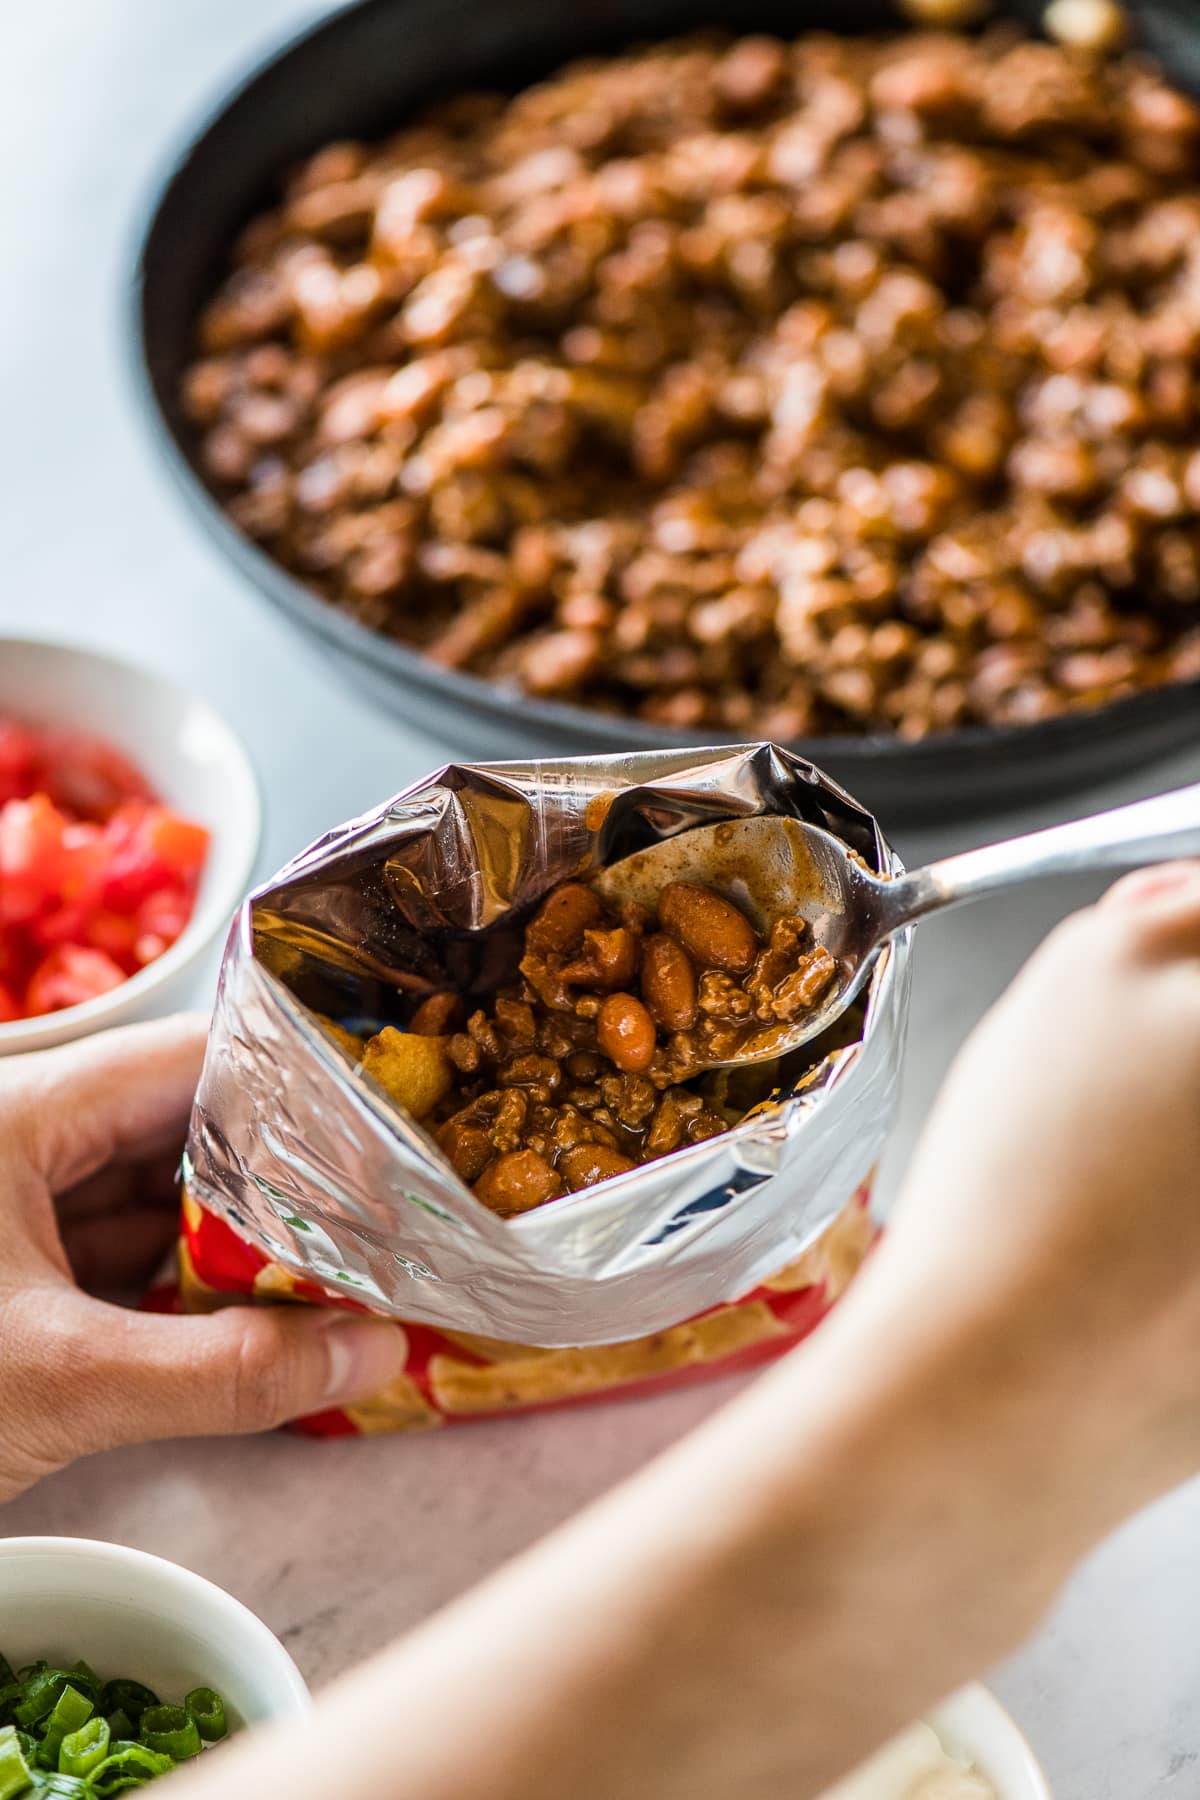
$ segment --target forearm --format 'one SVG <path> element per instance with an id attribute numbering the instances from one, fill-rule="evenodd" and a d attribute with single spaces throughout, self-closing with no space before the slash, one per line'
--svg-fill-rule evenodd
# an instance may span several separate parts
<path id="1" fill-rule="evenodd" d="M 328 1695 L 311 1734 L 261 1741 L 222 1761 L 223 1800 L 277 1788 L 300 1800 L 336 1792 L 347 1800 L 533 1800 L 692 1799 L 736 1792 L 746 1800 L 813 1794 L 940 1695 L 1012 1647 L 1033 1622 L 1088 1535 L 1031 1475 L 1048 1418 L 999 1371 L 1000 1393 L 983 1401 L 976 1368 L 958 1374 L 967 1350 L 931 1330 L 890 1358 L 879 1356 L 881 1321 L 848 1311 L 801 1353 L 658 1463 Z"/>

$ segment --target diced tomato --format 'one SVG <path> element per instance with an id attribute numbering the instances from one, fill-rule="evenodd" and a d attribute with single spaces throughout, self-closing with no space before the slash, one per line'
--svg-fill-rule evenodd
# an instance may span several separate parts
<path id="1" fill-rule="evenodd" d="M 29 955 L 24 935 L 20 935 L 14 930 L 8 930 L 0 926 L 0 982 L 13 989 L 23 987 L 29 972 Z"/>
<path id="2" fill-rule="evenodd" d="M 48 892 L 53 892 L 62 872 L 63 832 L 67 821 L 44 793 L 38 793 L 28 798 L 9 801 L 0 811 L 0 876 L 15 878 L 33 877 L 43 882 Z"/>
<path id="3" fill-rule="evenodd" d="M 36 1016 L 80 1004 L 123 984 L 128 975 L 103 951 L 77 944 L 61 944 L 50 951 L 34 972 L 26 994 L 26 1014 Z"/>
<path id="4" fill-rule="evenodd" d="M 132 800 L 121 803 L 104 828 L 112 853 L 101 891 L 106 904 L 122 911 L 137 906 L 144 898 L 182 879 L 194 881 L 203 865 L 210 839 L 207 830 L 157 805 Z"/>
<path id="5" fill-rule="evenodd" d="M 110 848 L 110 858 L 101 890 L 104 903 L 118 911 L 130 911 L 171 877 L 170 873 L 151 843 L 146 829 L 147 809 L 140 801 L 125 801 L 116 809 L 105 827 L 106 841 Z"/>
<path id="6" fill-rule="evenodd" d="M 137 920 L 140 932 L 157 934 L 171 943 L 180 935 L 192 914 L 194 899 L 191 890 L 179 885 L 164 887 L 148 897 L 138 909 Z"/>
<path id="7" fill-rule="evenodd" d="M 67 823 L 63 831 L 62 844 L 64 864 L 62 882 L 62 896 L 64 900 L 90 907 L 97 903 L 112 857 L 112 850 L 103 828 L 89 822 Z"/>
<path id="8" fill-rule="evenodd" d="M 209 843 L 208 831 L 161 804 L 138 771 L 114 750 L 72 733 L 42 731 L 0 719 L 0 1022 L 74 1005 L 112 988 L 163 953 L 177 939 L 189 920 Z"/>
<path id="9" fill-rule="evenodd" d="M 30 972 L 32 962 L 37 956 L 26 934 L 14 928 L 7 928 L 0 922 L 0 981 L 14 990 L 22 990 Z"/>
<path id="10" fill-rule="evenodd" d="M 6 877 L 0 872 L 0 929 L 27 925 L 36 919 L 42 905 L 42 897 L 38 890 L 29 883 Z"/>
<path id="11" fill-rule="evenodd" d="M 82 819 L 106 821 L 121 803 L 132 798 L 147 802 L 154 800 L 154 793 L 139 771 L 123 755 L 110 746 L 72 732 L 46 732 L 42 740 L 42 783 L 56 803 Z"/>
<path id="12" fill-rule="evenodd" d="M 73 902 L 43 910 L 28 923 L 27 928 L 33 940 L 41 947 L 49 948 L 61 943 L 81 941 L 85 935 L 87 920 L 87 908 L 78 902 Z"/>
<path id="13" fill-rule="evenodd" d="M 153 959 L 138 957 L 136 950 L 139 934 L 139 924 L 136 916 L 123 915 L 101 908 L 92 914 L 84 926 L 84 939 L 90 946 L 102 950 L 131 974 L 144 961 Z"/>
<path id="14" fill-rule="evenodd" d="M 37 737 L 31 729 L 14 721 L 0 718 L 0 806 L 12 799 L 28 797 L 35 788 L 39 747 Z"/>
<path id="15" fill-rule="evenodd" d="M 103 883 L 104 903 L 125 911 L 164 887 L 175 886 L 182 880 L 194 883 L 209 849 L 209 833 L 201 826 L 168 811 L 166 806 L 146 806 L 134 799 L 122 803 L 103 830 L 113 851 Z"/>
<path id="16" fill-rule="evenodd" d="M 60 891 L 64 870 L 62 834 L 65 821 L 46 795 L 38 793 L 27 799 L 11 799 L 0 810 L 0 923 L 26 923 Z"/>
<path id="17" fill-rule="evenodd" d="M 59 879 L 54 902 L 44 907 L 28 927 L 38 942 L 44 945 L 85 940 L 87 920 L 96 909 L 112 853 L 104 838 L 102 827 L 85 822 L 65 824 L 62 830 Z"/>
<path id="18" fill-rule="evenodd" d="M 186 819 L 164 807 L 155 806 L 148 809 L 142 829 L 147 843 L 166 868 L 179 875 L 196 876 L 206 860 L 210 840 L 209 833 L 204 827 Z"/>

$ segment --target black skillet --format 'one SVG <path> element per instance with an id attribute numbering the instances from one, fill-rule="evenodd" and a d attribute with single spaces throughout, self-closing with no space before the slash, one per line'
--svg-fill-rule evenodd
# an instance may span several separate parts
<path id="1" fill-rule="evenodd" d="M 460 758 L 574 754 L 711 742 L 713 734 L 676 732 L 619 716 L 513 694 L 473 676 L 446 671 L 325 604 L 231 525 L 197 471 L 196 441 L 177 405 L 179 378 L 192 356 L 196 314 L 220 277 L 229 242 L 248 217 L 271 201 L 281 169 L 332 138 L 387 134 L 416 102 L 468 85 L 519 87 L 572 57 L 709 25 L 794 35 L 809 25 L 850 31 L 895 28 L 899 17 L 890 0 L 839 0 L 834 19 L 820 0 L 363 0 L 341 9 L 269 57 L 223 100 L 168 175 L 145 233 L 135 279 L 136 332 L 147 409 L 194 513 L 251 582 L 342 671 L 394 717 L 424 728 Z M 973 814 L 1085 786 L 1200 739 L 1200 682 L 1124 698 L 1100 710 L 1021 727 L 962 729 L 913 744 L 885 737 L 814 737 L 794 744 L 891 825 Z M 1142 0 L 1137 33 L 1180 83 L 1200 92 L 1200 11 L 1193 0 Z M 1035 21 L 1035 0 L 1013 0 L 1006 10 Z"/>

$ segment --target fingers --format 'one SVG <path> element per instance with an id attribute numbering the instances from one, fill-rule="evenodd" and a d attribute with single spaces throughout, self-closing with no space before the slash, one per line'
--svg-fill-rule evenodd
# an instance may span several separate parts
<path id="1" fill-rule="evenodd" d="M 74 1186 L 114 1159 L 147 1160 L 181 1145 L 203 1059 L 207 1021 L 197 1015 L 180 1016 L 112 1031 L 67 1046 L 12 1059 L 0 1068 L 0 1102 L 7 1132 L 33 1171 L 56 1191 Z"/>
<path id="2" fill-rule="evenodd" d="M 169 1437 L 253 1432 L 272 1428 L 294 1418 L 378 1393 L 402 1372 L 408 1346 L 399 1325 L 300 1306 L 234 1306 L 206 1316 L 176 1317 L 126 1312 L 64 1287 L 28 1297 L 33 1306 L 12 1300 L 0 1316 L 0 1365 L 7 1351 L 24 1369 L 24 1398 L 6 1407 L 6 1431 L 20 1415 L 36 1420 L 53 1441 L 39 1453 L 59 1462 L 114 1445 Z"/>
<path id="3" fill-rule="evenodd" d="M 1096 995 L 1119 970 L 1169 969 L 1173 963 L 1193 963 L 1200 954 L 1200 860 L 1183 860 L 1141 868 L 1117 880 L 1096 904 L 1064 918 L 1047 937 L 993 1011 L 999 1016 L 1008 1013 L 1014 999 L 1048 991 L 1048 984 L 1057 983 L 1066 996 Z M 1190 968 L 1177 971 L 1190 989 Z"/>
<path id="4" fill-rule="evenodd" d="M 1178 964 L 1179 979 L 1187 981 L 1191 966 L 1200 955 L 1200 860 L 1166 863 L 1138 870 L 1116 882 L 1103 897 L 1093 914 L 1103 930 L 1118 933 L 1117 949 L 1147 968 L 1169 969 Z"/>
<path id="5" fill-rule="evenodd" d="M 1102 898 L 1099 904 L 1104 908 L 1143 909 L 1149 906 L 1157 906 L 1186 913 L 1193 912 L 1200 918 L 1200 860 L 1169 862 L 1137 870 L 1117 881 Z"/>

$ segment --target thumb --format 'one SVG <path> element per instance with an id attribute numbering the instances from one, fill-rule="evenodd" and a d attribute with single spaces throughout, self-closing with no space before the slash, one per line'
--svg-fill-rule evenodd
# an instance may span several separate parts
<path id="1" fill-rule="evenodd" d="M 63 1460 L 116 1445 L 161 1438 L 253 1432 L 270 1429 L 306 1414 L 370 1397 L 402 1374 L 408 1350 L 404 1329 L 391 1321 L 353 1318 L 333 1310 L 285 1305 L 230 1307 L 206 1316 L 176 1317 L 131 1313 L 72 1292 L 56 1331 L 70 1339 L 68 1354 L 40 1358 L 50 1381 L 57 1367 L 69 1372 L 69 1394 L 63 1406 L 50 1405 L 42 1416 L 71 1422 L 89 1441 L 63 1445 Z"/>
<path id="2" fill-rule="evenodd" d="M 115 1029 L 59 1047 L 12 1058 L 0 1073 L 5 1127 L 30 1168 L 57 1193 L 78 1183 L 116 1158 L 148 1159 L 181 1145 L 204 1054 L 206 1023 L 199 1015 L 179 1016 Z"/>

